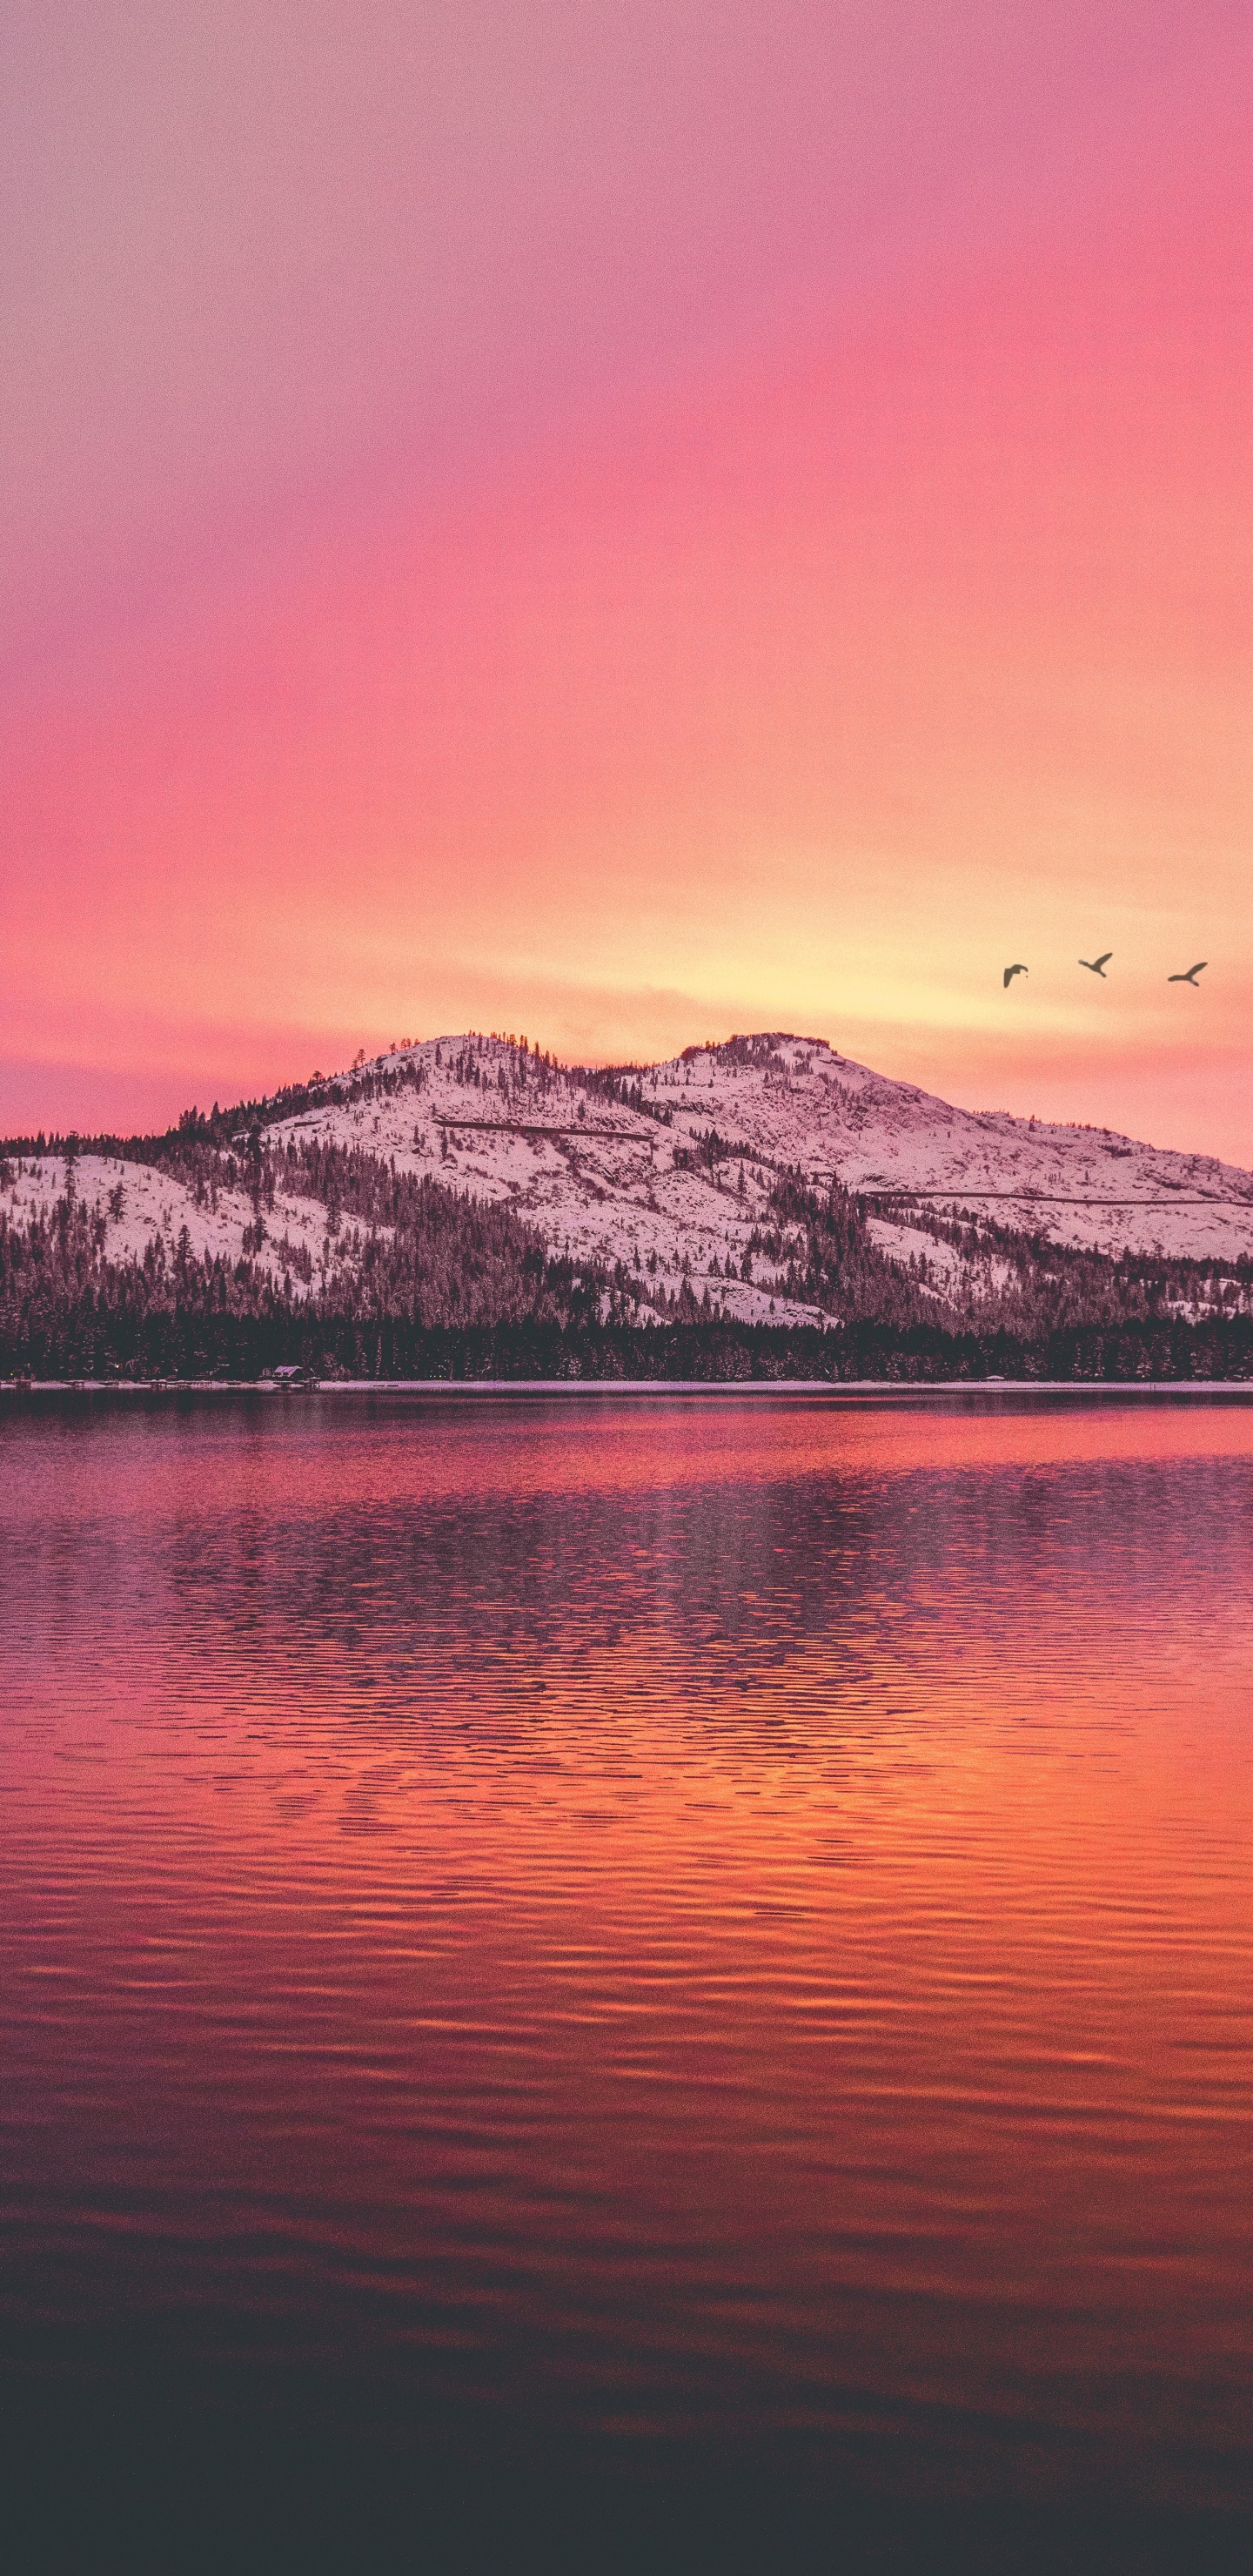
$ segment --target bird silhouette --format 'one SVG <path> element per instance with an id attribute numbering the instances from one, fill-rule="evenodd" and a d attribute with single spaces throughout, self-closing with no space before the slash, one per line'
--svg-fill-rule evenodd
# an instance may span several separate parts
<path id="1" fill-rule="evenodd" d="M 1208 961 L 1200 961 L 1188 969 L 1186 973 L 1172 974 L 1166 980 L 1170 983 L 1175 982 L 1186 983 L 1197 989 L 1195 980 Z"/>
<path id="2" fill-rule="evenodd" d="M 1025 965 L 1019 964 L 1014 964 L 1009 966 L 1004 970 L 1003 981 L 1004 988 L 1008 988 L 1014 976 L 1025 973 L 1029 971 Z"/>
<path id="3" fill-rule="evenodd" d="M 1113 952 L 1104 952 L 1095 961 L 1081 960 L 1076 961 L 1105 981 L 1104 969 L 1112 956 Z"/>

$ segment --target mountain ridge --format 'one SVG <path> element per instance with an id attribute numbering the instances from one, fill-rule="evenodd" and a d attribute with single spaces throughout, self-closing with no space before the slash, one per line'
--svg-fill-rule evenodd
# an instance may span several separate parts
<path id="1" fill-rule="evenodd" d="M 20 1140 L 0 1150 L 0 1230 L 29 1291 L 54 1230 L 85 1296 L 106 1293 L 87 1276 L 156 1270 L 172 1303 L 269 1301 L 279 1310 L 499 1323 L 514 1310 L 652 1325 L 680 1320 L 825 1332 L 861 1321 L 1026 1335 L 1094 1321 L 1229 1317 L 1253 1308 L 1253 1174 L 1210 1157 L 1149 1146 L 1113 1132 L 963 1110 L 843 1056 L 826 1041 L 771 1031 L 698 1046 L 652 1066 L 566 1066 L 522 1039 L 464 1032 L 407 1044 L 232 1109 L 188 1112 L 163 1138 Z M 471 1223 L 438 1213 L 444 1197 L 481 1211 Z"/>

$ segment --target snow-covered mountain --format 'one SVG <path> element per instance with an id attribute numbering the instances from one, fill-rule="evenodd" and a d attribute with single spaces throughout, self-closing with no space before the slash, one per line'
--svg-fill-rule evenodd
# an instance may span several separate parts
<path id="1" fill-rule="evenodd" d="M 209 1190 L 160 1165 L 84 1152 L 74 1164 L 74 1190 L 94 1212 L 108 1256 L 142 1255 L 155 1234 L 172 1251 L 184 1231 L 195 1255 L 253 1256 L 300 1295 L 313 1292 L 346 1247 L 329 1239 L 326 1207 L 283 1148 L 326 1145 L 377 1157 L 399 1173 L 426 1174 L 477 1199 L 506 1202 L 541 1234 L 551 1252 L 612 1272 L 620 1265 L 638 1285 L 642 1306 L 665 1305 L 685 1278 L 727 1315 L 750 1322 L 817 1320 L 819 1310 L 784 1293 L 790 1253 L 769 1201 L 784 1172 L 823 1194 L 835 1180 L 865 1200 L 873 1243 L 918 1283 L 934 1312 L 968 1310 L 1005 1283 L 1005 1231 L 1066 1247 L 1228 1265 L 1253 1256 L 1253 1174 L 1203 1156 L 1160 1150 L 1108 1132 L 963 1111 L 842 1057 L 824 1041 L 771 1033 L 688 1050 L 669 1062 L 609 1075 L 561 1067 L 520 1041 L 470 1034 L 422 1041 L 259 1105 L 228 1136 L 225 1170 Z M 45 1154 L 0 1175 L 0 1211 L 21 1226 L 65 1191 L 65 1158 Z M 260 1227 L 250 1163 L 264 1150 L 278 1182 Z"/>

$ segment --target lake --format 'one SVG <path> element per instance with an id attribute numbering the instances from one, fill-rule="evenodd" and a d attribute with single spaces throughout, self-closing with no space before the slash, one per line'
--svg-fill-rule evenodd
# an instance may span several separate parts
<path id="1" fill-rule="evenodd" d="M 973 2565 L 1247 2562 L 1253 2503 L 1253 1793 L 1253 1403 L 1243 1396 L 380 1393 L 0 1401 L 0 1656 L 4 1670 L 0 2346 L 8 2463 L 38 2536 L 73 2509 L 195 2535 L 246 2509 L 253 2537 L 402 2516 L 451 2564 L 510 2532 L 507 2561 L 658 2564 L 658 2552 L 763 2563 L 764 2535 L 920 2566 L 939 2532 Z"/>

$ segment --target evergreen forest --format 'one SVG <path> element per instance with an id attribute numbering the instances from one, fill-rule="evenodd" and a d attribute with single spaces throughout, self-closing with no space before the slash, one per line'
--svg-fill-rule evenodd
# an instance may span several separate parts
<path id="1" fill-rule="evenodd" d="M 784 1296 L 819 1310 L 822 1322 L 747 1325 L 723 1314 L 720 1274 L 664 1285 L 635 1272 L 560 1259 L 517 1213 L 359 1150 L 308 1138 L 271 1142 L 254 1105 L 187 1117 L 163 1138 L 23 1139 L 0 1149 L 0 1183 L 10 1183 L 25 1154 L 62 1154 L 65 1186 L 46 1213 L 21 1226 L 0 1211 L 0 1379 L 253 1380 L 282 1367 L 324 1378 L 568 1378 L 885 1380 L 909 1383 L 998 1378 L 1129 1381 L 1253 1378 L 1252 1266 L 1216 1285 L 1213 1265 L 1072 1252 L 975 1221 L 930 1219 L 930 1236 L 973 1269 L 996 1262 L 998 1280 L 960 1310 L 938 1307 L 922 1262 L 896 1265 L 874 1243 L 861 1202 L 837 1186 L 819 1196 L 796 1174 L 778 1173 L 743 1260 L 765 1259 Z M 203 1207 L 224 1187 L 247 1187 L 255 1217 L 238 1260 L 197 1258 L 186 1233 L 121 1261 L 107 1254 L 103 1219 L 79 1197 L 74 1173 L 84 1150 L 165 1166 Z M 307 1247 L 274 1239 L 268 1225 L 278 1193 L 320 1201 L 325 1239 L 316 1273 Z M 714 1170 L 738 1150 L 712 1130 L 691 1149 Z"/>

